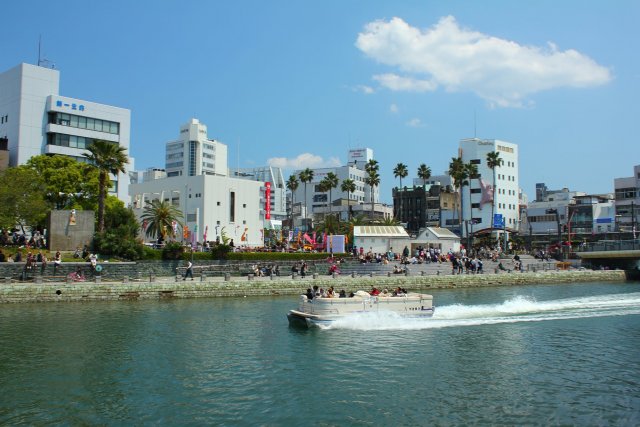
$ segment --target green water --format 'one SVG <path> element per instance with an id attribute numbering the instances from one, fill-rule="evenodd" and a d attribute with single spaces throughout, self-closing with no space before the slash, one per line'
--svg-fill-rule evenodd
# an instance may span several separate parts
<path id="1" fill-rule="evenodd" d="M 437 312 L 433 319 L 402 320 L 390 315 L 349 318 L 327 330 L 289 328 L 284 313 L 298 303 L 296 297 L 212 299 L 169 301 L 0 305 L 0 425 L 421 425 L 640 425 L 640 285 L 636 284 L 586 284 L 433 291 Z"/>

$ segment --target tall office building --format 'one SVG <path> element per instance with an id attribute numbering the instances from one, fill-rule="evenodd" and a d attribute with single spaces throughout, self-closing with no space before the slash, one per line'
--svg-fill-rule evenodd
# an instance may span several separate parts
<path id="1" fill-rule="evenodd" d="M 194 118 L 187 123 L 181 126 L 179 139 L 166 143 L 166 160 L 165 169 L 168 177 L 185 176 L 210 175 L 227 176 L 227 146 L 213 139 L 209 139 L 207 135 L 207 127 Z"/>
<path id="2" fill-rule="evenodd" d="M 462 191 L 463 208 L 462 221 L 462 234 L 466 236 L 467 227 L 472 225 L 474 231 L 492 228 L 493 222 L 491 216 L 493 203 L 494 207 L 493 211 L 502 217 L 507 231 L 519 229 L 519 174 L 518 145 L 508 142 L 492 139 L 469 138 L 461 140 L 459 145 L 463 162 L 475 164 L 478 169 L 478 176 L 468 178 L 470 185 Z M 498 152 L 503 162 L 495 171 L 496 182 L 493 182 L 494 171 L 487 166 L 487 156 L 488 152 Z M 469 222 L 469 226 L 465 225 L 465 221 Z"/>
<path id="3" fill-rule="evenodd" d="M 68 156 L 80 161 L 85 161 L 86 148 L 96 139 L 109 141 L 129 150 L 130 140 L 130 110 L 59 95 L 60 74 L 58 70 L 23 63 L 0 74 L 0 139 L 5 140 L 9 154 L 9 167 L 25 164 L 31 157 L 43 154 Z M 131 158 L 125 172 L 111 177 L 113 185 L 111 191 L 121 200 L 128 204 L 129 170 L 134 169 Z"/>

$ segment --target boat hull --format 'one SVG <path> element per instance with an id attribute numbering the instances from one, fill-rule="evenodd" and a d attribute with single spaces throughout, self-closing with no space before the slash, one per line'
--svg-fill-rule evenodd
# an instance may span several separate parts
<path id="1" fill-rule="evenodd" d="M 432 303 L 432 296 L 424 294 L 412 294 L 395 297 L 384 297 L 372 296 L 365 293 L 352 298 L 315 298 L 309 301 L 306 296 L 302 295 L 298 309 L 288 311 L 287 316 L 290 325 L 307 327 L 328 325 L 346 316 L 356 314 L 392 312 L 404 318 L 427 318 L 433 316 L 434 310 Z"/>

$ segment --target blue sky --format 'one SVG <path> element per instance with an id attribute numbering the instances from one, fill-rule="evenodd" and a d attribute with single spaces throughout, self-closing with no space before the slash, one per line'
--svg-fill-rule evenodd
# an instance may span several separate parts
<path id="1" fill-rule="evenodd" d="M 131 155 L 135 157 L 137 169 L 164 165 L 164 143 L 178 137 L 179 126 L 193 117 L 208 125 L 209 135 L 229 145 L 229 166 L 251 167 L 272 164 L 291 169 L 345 163 L 348 148 L 371 147 L 381 166 L 381 201 L 391 202 L 391 187 L 398 184 L 391 171 L 399 161 L 407 164 L 412 178 L 420 162 L 430 166 L 434 174 L 442 173 L 456 154 L 459 139 L 474 136 L 517 143 L 520 150 L 520 185 L 533 200 L 535 182 L 545 182 L 550 189 L 563 188 L 594 193 L 613 192 L 613 178 L 633 175 L 633 165 L 640 163 L 637 126 L 640 116 L 640 2 L 636 1 L 370 1 L 112 1 L 108 2 L 23 0 L 2 5 L 3 35 L 0 39 L 0 70 L 37 61 L 38 36 L 42 36 L 44 56 L 61 71 L 61 95 L 132 109 Z"/>

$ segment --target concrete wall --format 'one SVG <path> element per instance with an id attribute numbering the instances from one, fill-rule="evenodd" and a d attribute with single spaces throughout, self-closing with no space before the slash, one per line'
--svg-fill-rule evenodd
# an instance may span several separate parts
<path id="1" fill-rule="evenodd" d="M 71 210 L 55 210 L 50 213 L 48 228 L 48 242 L 50 251 L 72 251 L 85 245 L 91 245 L 95 229 L 95 216 L 93 211 L 75 211 L 75 226 L 71 220 Z"/>
<path id="2" fill-rule="evenodd" d="M 380 289 L 393 289 L 398 286 L 414 291 L 418 290 L 422 291 L 439 288 L 459 288 L 493 286 L 504 286 L 549 283 L 554 284 L 597 281 L 611 281 L 620 282 L 625 280 L 625 271 L 561 271 L 520 274 L 448 276 L 424 276 L 362 277 L 354 278 L 341 276 L 337 278 L 327 276 L 309 277 L 305 279 L 284 279 L 272 280 L 265 278 L 258 280 L 239 279 L 228 281 L 219 280 L 162 282 L 64 283 L 37 284 L 14 283 L 0 284 L 0 303 L 95 301 L 105 301 L 210 297 L 299 295 L 313 285 L 326 288 L 330 286 L 348 291 L 367 290 L 374 286 Z M 630 282 L 630 286 L 637 285 Z"/>

